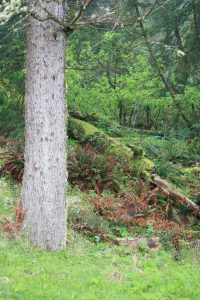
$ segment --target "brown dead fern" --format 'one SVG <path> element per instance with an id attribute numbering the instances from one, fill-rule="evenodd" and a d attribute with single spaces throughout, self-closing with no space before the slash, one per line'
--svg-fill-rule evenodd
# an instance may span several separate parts
<path id="1" fill-rule="evenodd" d="M 20 199 L 17 199 L 16 203 L 13 210 L 14 214 L 14 222 L 12 219 L 5 216 L 1 217 L 0 220 L 0 231 L 6 233 L 9 237 L 13 238 L 17 238 L 20 234 L 20 230 L 23 219 L 24 219 L 25 211 L 21 206 L 21 202 Z"/>

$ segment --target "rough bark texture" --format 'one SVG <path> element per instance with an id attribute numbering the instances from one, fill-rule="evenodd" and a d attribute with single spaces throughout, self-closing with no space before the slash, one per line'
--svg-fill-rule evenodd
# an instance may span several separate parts
<path id="1" fill-rule="evenodd" d="M 65 130 L 66 124 L 65 101 L 65 74 L 64 70 L 65 60 L 65 35 L 56 23 L 52 20 L 40 21 L 34 17 L 30 17 L 27 30 L 27 69 L 26 84 L 25 107 L 26 130 L 25 153 L 25 167 L 22 191 L 22 205 L 25 210 L 25 217 L 22 225 L 22 229 L 35 246 L 45 249 L 57 250 L 65 248 L 66 243 L 66 208 L 65 197 L 66 175 L 66 134 Z M 34 9 L 37 15 L 45 18 L 45 12 L 41 5 L 60 18 L 64 18 L 65 9 L 62 0 L 47 0 L 39 2 L 34 8 L 35 1 L 29 0 L 29 8 Z"/>

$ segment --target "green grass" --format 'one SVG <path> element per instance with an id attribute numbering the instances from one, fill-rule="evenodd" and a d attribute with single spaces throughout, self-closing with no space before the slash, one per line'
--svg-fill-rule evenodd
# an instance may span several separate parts
<path id="1" fill-rule="evenodd" d="M 30 247 L 25 241 L 20 240 L 8 240 L 3 238 L 0 243 L 0 299 L 25 299 L 29 300 L 34 299 L 69 299 L 92 300 L 112 299 L 151 300 L 170 299 L 175 300 L 182 299 L 198 300 L 200 292 L 199 275 L 200 277 L 200 269 L 193 253 L 190 258 L 191 253 L 186 254 L 182 253 L 182 261 L 178 262 L 174 261 L 170 252 L 161 252 L 148 258 L 145 258 L 141 256 L 123 255 L 123 251 L 116 250 L 116 248 L 102 247 L 86 244 L 84 246 L 79 243 L 75 244 L 65 251 L 57 253 L 44 252 Z"/>
<path id="2" fill-rule="evenodd" d="M 17 239 L 10 239 L 3 234 L 0 234 L 0 299 L 5 300 L 15 300 L 13 299 L 28 300 L 62 300 L 74 299 L 81 300 L 153 300 L 198 300 L 200 293 L 200 285 L 199 283 L 200 271 L 197 253 L 190 249 L 180 254 L 181 260 L 175 262 L 173 253 L 162 250 L 157 254 L 146 255 L 144 254 L 133 255 L 127 248 L 106 245 L 101 243 L 96 245 L 85 239 L 71 230 L 68 231 L 68 246 L 66 251 L 58 252 L 50 252 L 31 247 L 28 242 L 21 238 Z M 19 194 L 19 190 L 17 186 L 5 179 L 0 179 L 0 215 L 11 215 L 15 197 Z"/>
<path id="3" fill-rule="evenodd" d="M 0 178 L 0 216 L 5 215 L 7 216 L 12 214 L 13 208 L 13 206 L 17 197 L 19 196 L 19 186 L 18 186 L 8 178 Z"/>

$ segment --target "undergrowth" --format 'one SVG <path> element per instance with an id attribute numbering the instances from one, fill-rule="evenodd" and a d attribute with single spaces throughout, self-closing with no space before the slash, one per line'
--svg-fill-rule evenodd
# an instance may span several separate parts
<path id="1" fill-rule="evenodd" d="M 73 229 L 85 235 L 95 241 L 101 241 L 115 243 L 117 238 L 123 236 L 120 232 L 124 229 L 124 236 L 143 234 L 149 231 L 150 235 L 165 232 L 169 234 L 171 244 L 177 244 L 178 239 L 189 239 L 184 229 L 191 228 L 199 228 L 199 222 L 181 207 L 176 207 L 167 194 L 154 186 L 141 180 L 133 178 L 131 171 L 127 166 L 123 165 L 110 155 L 103 155 L 97 152 L 89 145 L 82 147 L 75 145 L 70 150 L 68 157 L 68 179 L 72 187 L 78 187 L 86 196 L 86 201 L 91 204 L 85 206 L 80 203 L 73 203 L 73 207 L 69 212 Z M 2 155 L 5 161 L 0 170 L 2 176 L 9 175 L 16 181 L 21 182 L 23 174 L 24 163 L 23 150 L 23 145 L 15 142 L 10 144 L 6 152 Z M 13 227 L 13 222 L 3 225 L 7 228 Z M 153 228 L 152 233 L 148 229 Z M 16 223 L 16 228 L 20 227 Z"/>
<path id="2" fill-rule="evenodd" d="M 17 139 L 23 139 L 24 133 L 24 119 L 23 114 L 15 104 L 14 108 L 12 102 L 9 103 L 0 105 L 0 134 L 5 136 L 6 137 Z"/>
<path id="3" fill-rule="evenodd" d="M 123 143 L 131 142 L 139 145 L 145 150 L 147 157 L 151 159 L 155 163 L 156 172 L 162 177 L 173 183 L 177 187 L 185 194 L 190 197 L 194 201 L 198 201 L 200 193 L 200 182 L 199 178 L 200 174 L 200 138 L 184 138 L 178 139 L 173 137 L 171 138 L 161 138 L 158 136 L 142 136 L 136 138 L 129 136 L 122 139 Z"/>
<path id="4" fill-rule="evenodd" d="M 150 253 L 143 249 L 135 255 L 129 247 L 116 246 L 115 242 L 117 238 L 134 237 L 139 235 L 146 236 L 151 236 L 155 234 L 156 230 L 151 222 L 143 219 L 146 224 L 139 224 L 140 218 L 136 219 L 130 218 L 141 213 L 152 217 L 153 211 L 149 214 L 149 209 L 154 209 L 154 205 L 160 205 L 160 214 L 165 222 L 169 222 L 163 216 L 171 213 L 167 203 L 160 198 L 158 190 L 151 189 L 142 182 L 138 184 L 132 180 L 130 190 L 115 194 L 108 190 L 99 195 L 93 190 L 88 190 L 87 195 L 79 190 L 77 185 L 68 189 L 69 193 L 68 237 L 67 250 L 55 253 L 31 247 L 29 243 L 18 235 L 14 236 L 7 233 L 0 233 L 0 299 L 41 300 L 67 299 L 88 300 L 100 300 L 104 299 L 115 300 L 154 300 L 158 299 L 167 300 L 183 299 L 198 300 L 200 291 L 199 278 L 200 274 L 199 261 L 199 248 L 192 249 L 190 245 L 171 247 L 171 243 L 175 238 L 172 231 L 168 230 L 160 232 L 161 245 L 159 253 Z M 15 200 L 19 194 L 19 185 L 4 176 L 0 181 L 0 214 L 8 217 L 10 222 L 16 225 L 21 220 L 11 217 L 15 204 Z M 19 216 L 15 208 L 15 217 Z M 155 219 L 156 226 L 160 220 Z"/>

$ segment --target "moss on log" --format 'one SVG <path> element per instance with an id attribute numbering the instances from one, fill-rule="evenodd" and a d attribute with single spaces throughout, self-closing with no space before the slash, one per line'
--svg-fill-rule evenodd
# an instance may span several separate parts
<path id="1" fill-rule="evenodd" d="M 102 153 L 107 153 L 112 155 L 125 163 L 132 169 L 135 174 L 139 176 L 143 175 L 144 176 L 149 177 L 151 172 L 154 167 L 153 162 L 144 157 L 143 149 L 134 145 L 125 145 L 121 143 L 116 139 L 109 136 L 94 126 L 82 120 L 73 118 L 69 118 L 69 122 L 68 131 L 69 136 L 77 140 L 82 144 L 89 144 L 95 148 L 98 151 Z"/>
<path id="2" fill-rule="evenodd" d="M 191 168 L 186 168 L 185 167 L 184 172 L 186 175 L 190 175 L 199 176 L 200 174 L 200 167 L 189 167 Z"/>

